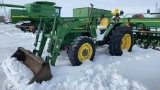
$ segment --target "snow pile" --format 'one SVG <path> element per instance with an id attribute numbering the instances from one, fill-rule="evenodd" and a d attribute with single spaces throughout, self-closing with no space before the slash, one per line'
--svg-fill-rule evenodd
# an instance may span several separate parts
<path id="1" fill-rule="evenodd" d="M 3 61 L 4 60 L 11 56 L 16 51 L 18 47 L 25 47 L 25 49 L 30 50 L 32 51 L 34 47 L 33 43 L 34 43 L 35 38 L 35 34 L 29 33 L 30 32 L 25 33 L 20 30 L 21 29 L 15 28 L 15 25 L 11 24 L 0 24 L 0 42 L 1 40 L 0 45 L 1 45 L 0 48 L 0 90 L 5 90 L 7 89 L 3 89 L 2 88 L 3 83 L 4 83 L 8 86 L 7 87 L 12 87 L 8 89 L 7 90 L 12 90 L 10 89 L 14 86 L 8 84 L 13 83 L 11 82 L 8 80 L 7 80 L 4 82 L 4 81 L 6 78 L 6 76 L 2 69 L 2 65 L 1 65 Z M 8 64 L 7 62 L 6 64 Z M 15 81 L 14 83 L 16 83 Z M 7 86 L 3 87 L 5 88 L 5 87 Z M 14 88 L 13 90 L 15 90 Z"/>
<path id="2" fill-rule="evenodd" d="M 16 87 L 15 89 L 17 88 L 26 87 L 29 81 L 30 79 L 31 81 L 31 77 L 32 78 L 34 74 L 30 71 L 31 70 L 26 67 L 28 66 L 23 65 L 23 63 L 16 60 L 16 58 L 10 58 L 6 59 L 6 61 L 2 63 L 2 67 L 6 67 L 7 68 L 3 68 L 5 73 L 6 73 L 8 80 L 12 82 Z M 6 83 L 6 85 L 11 85 L 7 83 Z M 10 89 L 10 86 L 6 86 L 9 87 Z M 20 84 L 22 85 L 19 85 Z"/>
<path id="3" fill-rule="evenodd" d="M 107 29 L 107 26 L 99 26 L 98 24 L 97 29 Z"/>
<path id="4" fill-rule="evenodd" d="M 105 33 L 107 30 L 102 34 L 99 33 L 101 33 L 99 29 L 97 29 L 96 32 L 97 35 L 96 40 L 98 41 L 102 41 L 104 39 Z"/>
<path id="5" fill-rule="evenodd" d="M 35 82 L 33 84 L 29 85 L 26 85 L 33 76 L 33 73 L 24 65 L 20 62 L 18 61 L 14 58 L 10 58 L 5 60 L 4 59 L 3 66 L 4 70 L 7 76 L 8 80 L 6 80 L 6 82 L 4 86 L 11 88 L 11 85 L 13 90 L 17 89 L 20 90 L 65 90 L 110 90 L 146 90 L 142 85 L 134 81 L 131 81 L 124 77 L 118 74 L 116 69 L 112 69 L 112 66 L 120 63 L 116 62 L 115 64 L 115 62 L 108 65 L 102 64 L 99 63 L 101 62 L 93 62 L 89 61 L 89 60 L 85 62 L 80 66 L 76 66 L 74 67 L 70 65 L 63 65 L 51 66 L 51 69 L 53 77 L 51 80 L 42 82 L 42 84 L 39 84 Z M 105 59 L 102 54 L 102 58 L 100 59 Z M 13 82 L 9 84 L 7 82 Z"/>

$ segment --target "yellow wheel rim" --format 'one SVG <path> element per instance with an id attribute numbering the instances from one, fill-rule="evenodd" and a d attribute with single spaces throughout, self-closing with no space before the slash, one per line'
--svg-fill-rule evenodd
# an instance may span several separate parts
<path id="1" fill-rule="evenodd" d="M 131 45 L 131 36 L 129 34 L 125 34 L 122 39 L 121 43 L 121 47 L 122 51 L 124 49 L 130 50 L 129 49 Z"/>
<path id="2" fill-rule="evenodd" d="M 91 58 L 93 51 L 92 47 L 89 43 L 85 43 L 79 48 L 78 53 L 78 58 L 80 62 L 84 62 L 86 60 Z"/>

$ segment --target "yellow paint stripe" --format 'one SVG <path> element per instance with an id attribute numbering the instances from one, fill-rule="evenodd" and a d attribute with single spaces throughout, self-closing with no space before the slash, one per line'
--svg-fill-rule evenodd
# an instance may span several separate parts
<path id="1" fill-rule="evenodd" d="M 32 17 L 27 16 L 12 16 L 12 18 L 39 18 L 41 17 L 31 16 Z M 45 18 L 53 18 L 51 17 L 42 17 Z"/>
<path id="2" fill-rule="evenodd" d="M 131 20 L 130 22 L 160 22 L 160 20 L 158 21 L 133 21 Z M 127 22 L 129 21 L 118 21 L 121 22 Z M 112 21 L 110 22 L 114 22 L 116 21 Z"/>
<path id="3" fill-rule="evenodd" d="M 129 22 L 160 22 L 160 21 L 132 21 L 132 20 Z"/>
<path id="4" fill-rule="evenodd" d="M 11 16 L 14 18 L 28 18 L 28 16 Z"/>
<path id="5" fill-rule="evenodd" d="M 75 28 L 73 29 L 80 30 L 84 30 L 84 28 Z"/>

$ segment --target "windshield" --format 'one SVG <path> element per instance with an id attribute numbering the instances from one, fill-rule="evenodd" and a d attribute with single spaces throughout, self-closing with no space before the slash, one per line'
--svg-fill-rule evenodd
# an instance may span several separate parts
<path id="1" fill-rule="evenodd" d="M 61 7 L 55 7 L 57 17 L 58 16 L 60 16 L 61 12 Z"/>

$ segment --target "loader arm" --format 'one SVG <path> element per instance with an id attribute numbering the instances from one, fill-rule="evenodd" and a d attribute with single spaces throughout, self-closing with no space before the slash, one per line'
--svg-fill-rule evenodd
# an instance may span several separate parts
<path id="1" fill-rule="evenodd" d="M 51 64 L 54 65 L 55 65 L 56 60 L 60 50 L 60 48 L 63 42 L 66 35 L 71 32 L 75 30 L 73 29 L 76 28 L 80 26 L 85 26 L 91 22 L 74 21 L 75 22 L 63 22 L 63 19 L 65 18 L 63 18 L 58 17 L 54 19 L 54 23 L 52 28 L 52 34 L 50 30 L 50 32 L 47 32 L 46 27 L 45 25 L 44 27 L 42 37 L 41 42 L 38 52 L 37 52 L 39 57 L 41 57 L 42 53 L 44 49 L 47 38 L 50 38 L 49 46 L 47 51 L 50 52 L 52 52 L 52 55 L 47 56 L 46 61 L 49 62 L 47 61 L 51 60 Z M 53 43 L 54 41 L 53 51 L 51 51 L 51 47 Z M 88 32 L 90 31 L 84 30 L 80 30 L 83 32 Z M 92 29 L 93 31 L 95 28 L 95 26 L 93 26 Z M 56 34 L 54 33 L 53 32 L 55 32 L 56 30 Z M 54 29 L 58 28 L 57 29 L 57 30 Z M 94 32 L 93 34 L 95 34 Z M 56 26 L 58 27 L 55 27 Z"/>

